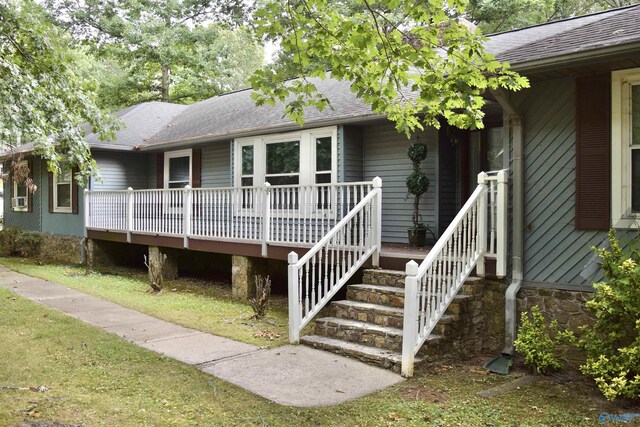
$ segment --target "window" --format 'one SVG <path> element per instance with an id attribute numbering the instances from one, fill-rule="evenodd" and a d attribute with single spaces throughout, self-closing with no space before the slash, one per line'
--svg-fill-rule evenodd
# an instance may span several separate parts
<path id="1" fill-rule="evenodd" d="M 337 127 L 327 127 L 317 129 L 258 137 L 241 138 L 235 141 L 234 155 L 235 185 L 244 187 L 261 186 L 267 182 L 273 186 L 289 186 L 323 184 L 329 184 L 337 182 Z M 279 189 L 273 193 L 272 201 L 278 210 L 302 209 L 299 198 L 309 196 L 300 196 L 298 190 Z M 327 209 L 331 204 L 329 188 L 323 187 L 316 191 L 317 202 L 302 204 L 320 209 Z M 250 207 L 251 190 L 247 190 L 243 195 L 243 207 Z"/>
<path id="2" fill-rule="evenodd" d="M 53 175 L 53 190 L 54 212 L 72 213 L 72 187 L 73 181 L 71 169 L 66 168 L 62 168 L 60 176 Z"/>
<path id="3" fill-rule="evenodd" d="M 337 127 L 332 127 L 269 136 L 243 138 L 235 140 L 235 186 L 260 186 L 267 182 L 274 186 L 283 185 L 305 185 L 337 182 Z"/>
<path id="4" fill-rule="evenodd" d="M 625 228 L 638 226 L 637 222 L 640 218 L 640 69 L 612 72 L 612 194 L 612 217 L 614 226 Z"/>
<path id="5" fill-rule="evenodd" d="M 300 141 L 289 141 L 287 142 L 266 143 L 266 165 L 265 182 L 269 182 L 272 185 L 298 185 L 300 182 Z"/>
<path id="6" fill-rule="evenodd" d="M 25 181 L 19 182 L 15 179 L 12 180 L 13 189 L 13 193 L 11 201 L 12 211 L 28 211 L 29 207 L 29 199 L 28 188 Z M 17 169 L 23 169 L 28 167 L 27 161 L 23 161 L 18 164 Z"/>
<path id="7" fill-rule="evenodd" d="M 166 152 L 164 156 L 164 188 L 183 188 L 187 185 L 191 185 L 192 167 L 192 149 L 169 152 Z"/>

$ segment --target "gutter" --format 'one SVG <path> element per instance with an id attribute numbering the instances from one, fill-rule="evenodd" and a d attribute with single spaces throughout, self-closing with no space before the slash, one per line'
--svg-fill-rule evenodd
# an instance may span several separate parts
<path id="1" fill-rule="evenodd" d="M 634 42 L 612 45 L 570 53 L 564 53 L 554 56 L 515 63 L 511 64 L 511 70 L 519 72 L 529 72 L 540 71 L 555 67 L 559 64 L 572 65 L 577 62 L 593 62 L 596 60 L 602 60 L 636 51 L 640 49 L 640 41 L 634 41 Z M 498 53 L 496 56 L 498 60 L 503 61 Z"/>
<path id="2" fill-rule="evenodd" d="M 516 336 L 516 296 L 522 285 L 523 277 L 524 200 L 524 152 L 523 123 L 521 118 L 503 91 L 491 91 L 504 110 L 504 126 L 511 132 L 513 149 L 512 156 L 512 237 L 512 280 L 505 294 L 505 346 L 501 354 L 510 357 L 514 352 L 514 343 Z"/>

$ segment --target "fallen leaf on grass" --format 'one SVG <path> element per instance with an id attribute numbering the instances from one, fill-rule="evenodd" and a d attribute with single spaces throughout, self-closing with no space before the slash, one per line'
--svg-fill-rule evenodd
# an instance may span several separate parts
<path id="1" fill-rule="evenodd" d="M 389 412 L 391 413 L 388 413 L 388 417 L 392 420 L 394 421 L 398 421 L 402 420 L 402 416 L 401 418 L 397 413 L 393 412 Z"/>
<path id="2" fill-rule="evenodd" d="M 255 338 L 263 338 L 267 339 L 272 340 L 279 338 L 280 338 L 280 334 L 274 332 L 267 329 L 268 330 L 257 331 L 254 335 Z"/>

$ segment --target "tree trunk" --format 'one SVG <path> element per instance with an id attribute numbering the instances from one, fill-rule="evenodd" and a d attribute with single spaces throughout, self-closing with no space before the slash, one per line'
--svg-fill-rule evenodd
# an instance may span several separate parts
<path id="1" fill-rule="evenodd" d="M 161 98 L 162 102 L 169 102 L 169 94 L 170 72 L 170 67 L 163 65 L 161 65 L 162 72 L 161 83 L 161 92 L 162 90 Z"/>

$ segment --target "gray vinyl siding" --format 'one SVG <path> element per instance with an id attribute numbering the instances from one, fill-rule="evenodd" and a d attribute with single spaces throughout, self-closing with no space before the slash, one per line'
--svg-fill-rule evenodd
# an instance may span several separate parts
<path id="1" fill-rule="evenodd" d="M 362 127 L 348 126 L 343 127 L 344 141 L 343 149 L 344 155 L 344 172 L 341 176 L 344 182 L 355 182 L 362 181 L 364 176 L 363 153 L 363 142 L 362 138 L 363 132 Z"/>
<path id="2" fill-rule="evenodd" d="M 600 245 L 606 237 L 606 232 L 575 230 L 576 147 L 575 140 L 575 79 L 568 78 L 544 82 L 533 82 L 533 88 L 513 97 L 513 101 L 523 118 L 525 148 L 524 280 L 528 282 L 585 284 L 600 277 L 598 272 L 594 275 L 585 269 L 593 257 L 592 246 Z"/>
<path id="3" fill-rule="evenodd" d="M 38 158 L 32 158 L 32 178 L 35 185 L 37 185 L 37 191 L 32 194 L 32 207 L 31 212 L 16 211 L 12 211 L 11 204 L 11 187 L 13 183 L 11 179 L 4 180 L 4 195 L 3 199 L 4 207 L 4 227 L 18 227 L 24 230 L 35 231 L 42 231 L 42 190 L 46 185 L 46 181 L 43 183 L 41 171 L 41 165 L 43 162 Z M 4 166 L 4 171 L 10 171 L 8 160 Z"/>
<path id="4" fill-rule="evenodd" d="M 76 214 L 65 212 L 49 212 L 49 185 L 48 181 L 49 177 L 48 171 L 45 162 L 40 162 L 40 175 L 42 178 L 42 184 L 39 188 L 39 193 L 41 190 L 42 210 L 42 232 L 60 235 L 83 236 L 84 232 L 84 213 L 83 190 L 82 186 L 78 188 L 78 213 Z"/>
<path id="5" fill-rule="evenodd" d="M 110 152 L 94 151 L 92 154 L 98 165 L 100 174 L 100 180 L 96 179 L 92 180 L 91 188 L 94 190 L 123 190 L 131 187 L 134 189 L 144 189 L 149 188 L 149 175 L 152 176 L 155 182 L 155 167 L 154 174 L 150 175 L 149 168 L 149 154 L 144 153 L 122 152 Z M 154 184 L 151 188 L 155 188 Z"/>
<path id="6" fill-rule="evenodd" d="M 202 187 L 206 188 L 217 187 L 227 187 L 232 186 L 231 169 L 230 171 L 231 159 L 231 142 L 219 142 L 202 148 L 202 156 L 201 173 Z"/>
<path id="7" fill-rule="evenodd" d="M 364 180 L 370 180 L 377 176 L 382 179 L 383 193 L 382 220 L 382 238 L 383 242 L 407 243 L 407 230 L 412 224 L 413 200 L 407 196 L 405 181 L 412 168 L 411 162 L 406 155 L 410 142 L 404 135 L 398 134 L 393 125 L 386 122 L 378 125 L 367 126 L 363 129 L 364 175 Z M 433 229 L 436 225 L 437 219 L 436 205 L 438 184 L 437 180 L 438 136 L 436 129 L 428 129 L 422 137 L 428 146 L 428 157 L 422 164 L 424 170 L 431 182 L 430 189 L 422 198 L 420 208 L 421 214 L 424 222 Z"/>

